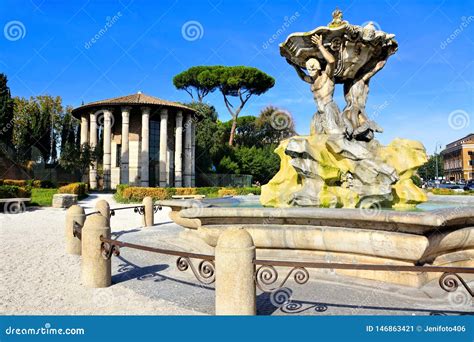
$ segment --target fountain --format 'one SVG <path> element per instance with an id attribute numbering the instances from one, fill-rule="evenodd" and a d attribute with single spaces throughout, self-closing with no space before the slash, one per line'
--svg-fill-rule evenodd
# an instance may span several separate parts
<path id="1" fill-rule="evenodd" d="M 473 267 L 474 263 L 474 207 L 461 207 L 428 211 L 402 211 L 393 209 L 410 209 L 427 200 L 426 194 L 414 184 L 411 178 L 427 160 L 425 149 L 420 142 L 397 138 L 387 146 L 382 146 L 375 138 L 375 134 L 383 129 L 367 116 L 365 109 L 371 78 L 384 67 L 389 57 L 397 51 L 398 45 L 393 35 L 375 29 L 372 23 L 362 26 L 352 25 L 343 20 L 341 11 L 335 10 L 331 23 L 308 32 L 291 34 L 280 46 L 280 53 L 295 70 L 303 81 L 308 82 L 318 109 L 312 118 L 310 136 L 296 136 L 283 141 L 275 151 L 281 158 L 280 169 L 270 182 L 262 187 L 261 207 L 244 208 L 234 206 L 229 199 L 227 204 L 210 201 L 161 201 L 157 203 L 172 208 L 170 215 L 174 222 L 187 228 L 180 236 L 192 242 L 195 248 L 214 249 L 221 232 L 231 227 L 243 227 L 250 233 L 257 248 L 257 257 L 263 259 L 403 266 L 424 265 Z M 432 274 L 359 270 L 336 270 L 335 272 L 351 276 L 410 286 L 420 287 L 435 278 Z M 343 84 L 346 105 L 342 112 L 333 99 L 335 84 Z"/>
<path id="2" fill-rule="evenodd" d="M 291 34 L 280 47 L 280 53 L 295 70 L 300 78 L 309 84 L 318 108 L 312 119 L 310 136 L 296 136 L 282 142 L 276 151 L 281 159 L 280 170 L 270 182 L 262 188 L 261 202 L 264 206 L 279 207 L 293 206 L 326 207 L 343 207 L 347 208 L 381 206 L 400 208 L 413 207 L 427 199 L 423 191 L 414 184 L 411 178 L 419 167 L 427 161 L 425 150 L 421 143 L 404 139 L 396 139 L 387 146 L 382 146 L 374 137 L 376 132 L 382 132 L 382 128 L 367 116 L 366 108 L 370 79 L 384 67 L 389 57 L 397 51 L 398 45 L 393 35 L 377 30 L 371 22 L 362 27 L 350 24 L 342 19 L 341 11 L 335 10 L 331 24 L 307 32 Z M 341 111 L 333 98 L 336 83 L 343 85 L 346 107 Z"/>

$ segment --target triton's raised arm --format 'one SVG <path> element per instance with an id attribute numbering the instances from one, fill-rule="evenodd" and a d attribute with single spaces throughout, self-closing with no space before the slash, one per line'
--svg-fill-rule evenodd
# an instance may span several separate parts
<path id="1" fill-rule="evenodd" d="M 315 44 L 323 56 L 327 63 L 326 70 L 325 69 L 326 74 L 330 77 L 334 77 L 335 63 L 336 61 L 334 57 L 323 45 L 322 41 L 322 37 L 319 35 L 315 35 L 311 37 L 311 41 Z"/>
<path id="2" fill-rule="evenodd" d="M 292 62 L 288 59 L 285 60 L 296 70 L 296 71 L 299 77 L 304 81 L 308 83 L 313 83 L 313 78 L 305 73 L 302 69 L 302 68 Z"/>

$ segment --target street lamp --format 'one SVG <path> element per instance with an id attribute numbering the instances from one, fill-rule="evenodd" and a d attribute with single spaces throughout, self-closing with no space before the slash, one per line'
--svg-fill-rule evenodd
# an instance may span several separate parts
<path id="1" fill-rule="evenodd" d="M 435 165 L 436 171 L 435 171 L 436 173 L 436 180 L 438 180 L 438 154 L 437 156 L 438 146 L 441 150 L 442 146 L 441 143 L 438 141 L 437 141 L 435 146 L 435 150 L 434 155 L 435 153 L 435 159 L 436 167 Z"/>

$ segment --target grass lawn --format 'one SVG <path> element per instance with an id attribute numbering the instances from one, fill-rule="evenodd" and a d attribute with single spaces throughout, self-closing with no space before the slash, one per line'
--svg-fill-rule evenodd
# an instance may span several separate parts
<path id="1" fill-rule="evenodd" d="M 51 206 L 52 204 L 53 195 L 57 193 L 58 189 L 57 188 L 47 189 L 33 188 L 32 191 L 31 200 L 30 205 L 41 206 Z"/>

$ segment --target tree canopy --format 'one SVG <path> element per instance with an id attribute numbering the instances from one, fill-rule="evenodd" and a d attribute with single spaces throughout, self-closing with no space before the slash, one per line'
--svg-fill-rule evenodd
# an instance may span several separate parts
<path id="1" fill-rule="evenodd" d="M 197 93 L 198 100 L 201 102 L 206 95 L 218 89 L 223 96 L 225 105 L 232 117 L 232 122 L 228 144 L 232 147 L 237 125 L 237 119 L 248 100 L 254 95 L 259 96 L 275 85 L 275 79 L 257 68 L 245 66 L 195 66 L 175 76 L 173 80 L 174 85 L 179 89 L 187 91 L 194 101 L 193 90 Z M 232 104 L 231 97 L 237 98 L 237 104 Z"/>
<path id="2" fill-rule="evenodd" d="M 437 154 L 429 157 L 428 161 L 418 169 L 417 173 L 421 177 L 426 181 L 427 180 L 432 180 L 436 178 L 436 176 L 441 177 L 444 175 L 444 167 L 443 156 L 439 154 Z M 438 172 L 436 172 L 436 164 L 438 168 Z"/>
<path id="3" fill-rule="evenodd" d="M 71 125 L 75 125 L 70 118 L 62 105 L 62 100 L 60 96 L 54 97 L 47 95 L 28 98 L 30 99 L 14 97 L 14 105 L 13 134 L 12 143 L 16 151 L 18 161 L 32 160 L 31 148 L 34 147 L 38 150 L 42 158 L 45 163 L 55 163 L 58 159 L 58 152 L 57 147 L 61 140 L 62 135 L 67 136 L 67 140 L 71 142 L 75 139 L 70 135 Z M 77 125 L 74 134 L 77 134 Z M 64 130 L 69 131 L 67 134 Z"/>
<path id="4" fill-rule="evenodd" d="M 177 75 L 173 79 L 173 83 L 176 88 L 181 90 L 185 90 L 191 97 L 193 101 L 197 100 L 198 102 L 202 102 L 204 97 L 215 90 L 217 86 L 217 84 L 213 78 L 208 78 L 207 75 L 212 67 L 204 66 L 194 66 L 185 71 L 184 71 Z M 197 98 L 196 100 L 195 95 Z"/>
<path id="5" fill-rule="evenodd" d="M 13 133 L 13 100 L 11 96 L 10 90 L 7 84 L 8 82 L 7 77 L 4 73 L 0 73 L 0 141 L 8 146 L 11 146 L 12 139 Z"/>
<path id="6" fill-rule="evenodd" d="M 237 128 L 235 134 L 235 145 L 230 147 L 227 143 L 232 125 L 232 120 L 225 122 L 219 121 L 215 109 L 207 104 L 194 102 L 185 105 L 197 110 L 198 119 L 196 125 L 196 168 L 198 173 L 246 174 L 252 175 L 255 182 L 263 184 L 269 181 L 278 170 L 280 162 L 278 156 L 273 152 L 281 140 L 295 134 L 291 119 L 287 121 L 289 125 L 279 126 L 274 126 L 275 114 L 281 115 L 282 111 L 274 107 L 267 107 L 257 116 L 242 116 L 237 119 Z"/>

